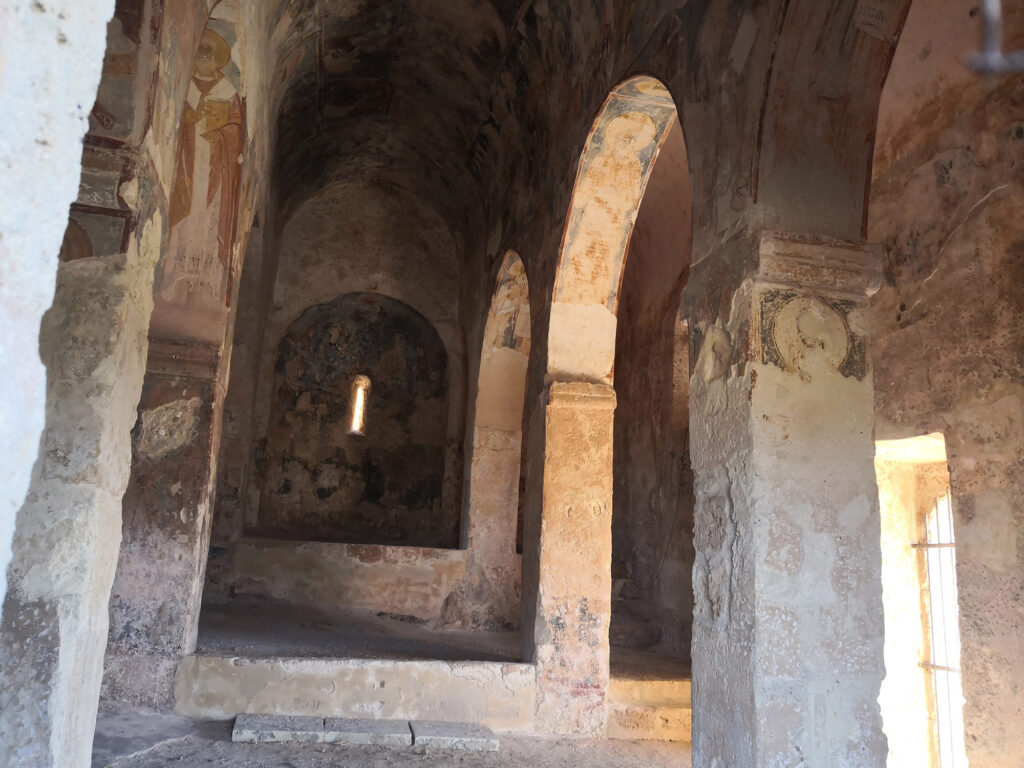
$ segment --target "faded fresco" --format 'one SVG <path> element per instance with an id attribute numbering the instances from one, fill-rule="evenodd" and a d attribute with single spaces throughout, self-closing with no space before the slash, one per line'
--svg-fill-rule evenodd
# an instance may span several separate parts
<path id="1" fill-rule="evenodd" d="M 658 147 L 675 118 L 675 105 L 665 87 L 648 77 L 627 82 L 614 92 L 594 127 L 582 160 L 574 192 L 572 209 L 567 223 L 561 263 L 556 284 L 554 300 L 561 303 L 606 305 L 614 313 L 627 245 Z"/>
<path id="2" fill-rule="evenodd" d="M 761 362 L 774 365 L 788 371 L 799 373 L 802 379 L 809 380 L 815 370 L 836 371 L 859 380 L 866 375 L 866 342 L 863 337 L 851 332 L 847 317 L 857 306 L 855 302 L 823 297 L 810 297 L 787 289 L 768 289 L 761 294 L 758 330 L 761 349 Z"/>
<path id="3" fill-rule="evenodd" d="M 278 346 L 258 524 L 250 533 L 289 539 L 452 548 L 457 545 L 458 519 L 446 520 L 442 505 L 448 406 L 448 361 L 444 346 L 433 325 L 407 305 L 378 293 L 350 293 L 306 311 L 291 327 Z M 352 434 L 353 382 L 357 377 L 369 377 L 362 434 Z"/>
<path id="4" fill-rule="evenodd" d="M 180 129 L 171 190 L 168 249 L 159 274 L 157 296 L 158 313 L 154 324 L 158 333 L 164 331 L 161 316 L 176 317 L 175 331 L 184 336 L 214 342 L 220 341 L 232 282 L 232 254 L 238 227 L 241 173 L 245 139 L 245 104 L 240 94 L 240 72 L 233 59 L 234 28 L 230 24 L 212 17 L 204 30 L 194 62 Z"/>

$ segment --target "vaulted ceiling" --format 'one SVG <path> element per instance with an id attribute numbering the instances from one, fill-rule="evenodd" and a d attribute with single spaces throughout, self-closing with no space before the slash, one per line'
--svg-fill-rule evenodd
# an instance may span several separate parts
<path id="1" fill-rule="evenodd" d="M 368 175 L 415 188 L 426 199 L 438 201 L 452 213 L 474 198 L 472 148 L 487 120 L 498 79 L 509 76 L 512 41 L 535 23 L 536 9 L 522 0 L 470 0 L 466 1 L 408 0 L 387 3 L 355 0 L 287 0 L 280 9 L 274 34 L 278 63 L 279 104 L 277 169 L 280 198 L 286 209 L 312 190 L 339 176 Z"/>
<path id="2" fill-rule="evenodd" d="M 695 227 L 708 232 L 725 231 L 740 212 L 760 203 L 778 223 L 789 217 L 802 228 L 856 236 L 869 163 L 875 104 L 908 0 L 896 0 L 877 24 L 852 0 L 517 0 L 280 0 L 270 28 L 276 129 L 274 183 L 278 209 L 287 217 L 303 199 L 337 179 L 359 177 L 401 187 L 435 209 L 456 235 L 470 225 L 491 228 L 500 217 L 520 227 L 541 209 L 551 222 L 564 217 L 577 161 L 591 123 L 609 90 L 630 74 L 652 73 L 668 84 L 681 108 L 694 180 Z"/>

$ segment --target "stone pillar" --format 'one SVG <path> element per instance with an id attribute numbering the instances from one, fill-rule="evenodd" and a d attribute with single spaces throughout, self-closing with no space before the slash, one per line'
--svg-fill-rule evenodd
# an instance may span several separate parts
<path id="1" fill-rule="evenodd" d="M 168 710 L 173 706 L 173 678 L 180 659 L 194 651 L 210 531 L 210 504 L 222 389 L 218 379 L 220 348 L 209 344 L 151 339 L 137 422 L 132 432 L 132 471 L 123 501 L 123 539 L 110 598 L 110 627 L 103 684 L 103 698 L 125 704 Z"/>
<path id="2" fill-rule="evenodd" d="M 42 4 L 21 0 L 11 0 L 0 7 L 0 48 L 4 57 L 0 69 L 0 137 L 0 201 L 0 325 L 4 330 L 0 343 L 0 434 L 0 614 L 4 600 L 16 517 L 28 490 L 45 421 L 46 373 L 39 354 L 39 324 L 53 300 L 58 267 L 58 254 L 67 221 L 68 205 L 76 199 L 81 173 L 81 141 L 88 127 L 87 117 L 97 93 L 106 43 L 106 25 L 114 10 L 114 0 L 56 0 Z"/>
<path id="3" fill-rule="evenodd" d="M 445 602 L 442 619 L 446 627 L 465 629 L 513 627 L 518 624 L 521 611 L 519 557 L 516 552 L 517 518 L 522 435 L 519 429 L 511 430 L 478 424 L 474 431 L 468 491 L 465 543 L 468 554 L 466 577 Z"/>
<path id="4" fill-rule="evenodd" d="M 876 252 L 864 245 L 819 238 L 766 233 L 732 241 L 719 253 L 694 265 L 687 291 L 696 362 L 691 377 L 691 451 L 696 484 L 693 654 L 694 766 L 744 768 L 797 764 L 813 767 L 862 768 L 885 765 L 887 751 L 877 699 L 883 674 L 883 629 L 879 509 L 873 465 L 873 389 L 867 354 L 866 305 L 880 278 Z"/>
<path id="5" fill-rule="evenodd" d="M 446 627 L 475 629 L 519 626 L 522 604 L 520 593 L 520 558 L 516 551 L 524 394 L 529 357 L 528 350 L 502 346 L 485 352 L 481 362 L 468 474 L 467 501 L 462 545 L 468 550 L 467 577 L 446 601 L 443 617 Z"/>
<path id="6" fill-rule="evenodd" d="M 583 382 L 552 382 L 547 391 L 547 402 L 543 409 L 543 432 L 531 426 L 531 442 L 537 432 L 544 437 L 540 517 L 529 520 L 526 534 L 531 548 L 530 583 L 537 586 L 529 593 L 524 572 L 524 621 L 527 634 L 526 659 L 536 662 L 538 678 L 537 728 L 542 731 L 571 734 L 603 734 L 606 724 L 606 695 L 609 679 L 609 624 L 611 608 L 611 523 L 612 503 L 614 390 L 609 385 Z"/>
<path id="7" fill-rule="evenodd" d="M 152 275 L 162 244 L 162 217 L 154 212 L 133 236 L 127 252 L 115 258 L 71 260 L 61 263 L 54 303 L 43 323 L 39 341 L 48 374 L 47 423 L 28 496 L 19 512 L 0 636 L 0 740 L 5 763 L 25 768 L 83 768 L 89 765 L 107 635 L 107 606 L 120 542 L 121 498 L 129 476 L 129 436 L 142 383 L 147 345 L 146 329 L 152 305 Z"/>

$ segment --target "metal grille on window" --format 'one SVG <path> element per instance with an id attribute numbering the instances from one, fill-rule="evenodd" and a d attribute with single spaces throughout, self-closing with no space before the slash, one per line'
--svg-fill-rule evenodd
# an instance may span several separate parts
<path id="1" fill-rule="evenodd" d="M 961 651 L 959 630 L 954 538 L 951 499 L 948 492 L 937 500 L 925 521 L 926 541 L 912 545 L 924 554 L 930 625 L 926 634 L 930 647 L 930 657 L 921 663 L 931 674 L 934 691 L 936 725 L 935 734 L 941 768 L 967 768 L 964 739 L 962 680 L 960 670 Z"/>

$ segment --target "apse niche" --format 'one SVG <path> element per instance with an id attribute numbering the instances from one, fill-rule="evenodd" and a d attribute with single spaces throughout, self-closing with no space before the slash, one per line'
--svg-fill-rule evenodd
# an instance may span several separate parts
<path id="1" fill-rule="evenodd" d="M 330 302 L 309 308 L 288 330 L 277 348 L 269 425 L 266 437 L 258 524 L 248 533 L 285 539 L 365 544 L 451 548 L 458 547 L 458 521 L 447 520 L 442 507 L 448 401 L 448 363 L 445 348 L 435 328 L 421 315 L 402 302 L 374 293 L 347 293 Z"/>

